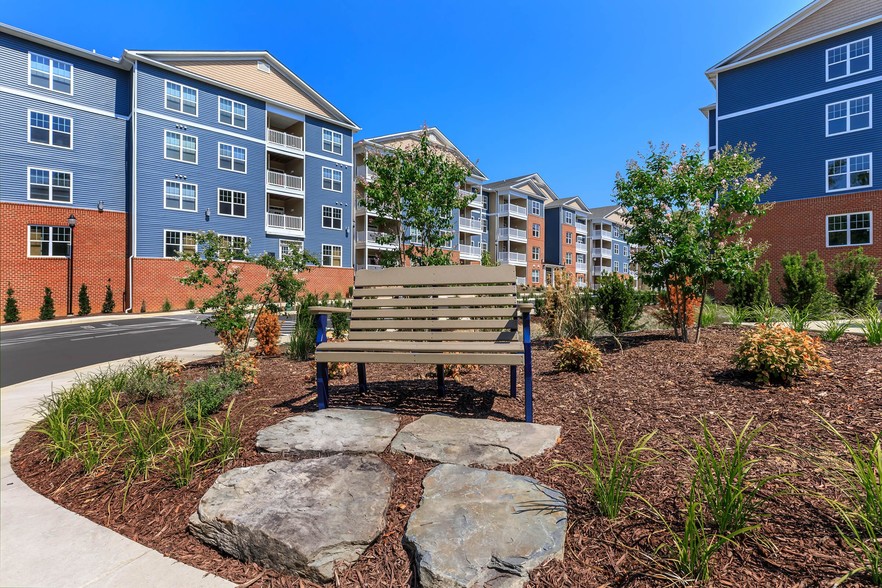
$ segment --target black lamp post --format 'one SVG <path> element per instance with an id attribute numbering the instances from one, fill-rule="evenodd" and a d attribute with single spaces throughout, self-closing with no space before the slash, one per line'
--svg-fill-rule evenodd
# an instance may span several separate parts
<path id="1" fill-rule="evenodd" d="M 68 262 L 68 296 L 67 315 L 72 317 L 73 313 L 73 244 L 74 242 L 73 237 L 74 229 L 77 221 L 75 216 L 72 213 L 68 218 L 68 223 L 70 230 L 70 236 Z"/>

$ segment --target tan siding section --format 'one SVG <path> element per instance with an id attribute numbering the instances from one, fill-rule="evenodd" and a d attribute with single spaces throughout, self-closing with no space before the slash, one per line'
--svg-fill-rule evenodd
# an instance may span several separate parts
<path id="1" fill-rule="evenodd" d="M 514 189 L 539 197 L 544 197 L 540 194 L 528 183 L 523 184 Z"/>
<path id="2" fill-rule="evenodd" d="M 469 160 L 460 158 L 450 151 L 430 134 L 430 143 L 437 147 L 445 158 L 453 162 L 471 169 L 473 165 Z M 400 140 L 378 142 L 383 146 L 392 149 L 408 149 L 413 148 L 419 145 L 419 140 L 411 138 L 398 139 Z"/>
<path id="3" fill-rule="evenodd" d="M 272 68 L 271 73 L 261 71 L 257 67 L 258 60 L 232 61 L 193 62 L 181 61 L 168 62 L 169 64 L 187 71 L 222 83 L 249 91 L 307 112 L 336 119 L 335 115 L 322 107 Z"/>
<path id="4" fill-rule="evenodd" d="M 879 6 L 878 0 L 833 0 L 831 3 L 812 14 L 768 42 L 762 45 L 743 58 L 749 58 L 776 49 L 878 16 L 882 13 Z"/>

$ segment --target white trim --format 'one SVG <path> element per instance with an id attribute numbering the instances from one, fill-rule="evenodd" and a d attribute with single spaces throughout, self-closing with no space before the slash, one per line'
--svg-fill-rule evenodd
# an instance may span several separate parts
<path id="1" fill-rule="evenodd" d="M 832 214 L 825 216 L 825 244 L 826 248 L 853 247 L 858 247 L 869 246 L 873 244 L 873 210 L 866 211 Z M 869 231 L 870 239 L 868 243 L 851 244 L 851 239 L 850 216 L 861 214 L 870 214 Z M 847 243 L 843 245 L 829 245 L 829 217 L 846 216 L 846 231 Z"/>
<path id="2" fill-rule="evenodd" d="M 198 118 L 199 114 L 199 92 L 196 88 L 182 84 L 182 83 L 166 79 L 164 79 L 163 88 L 163 109 Z M 174 84 L 180 86 L 180 101 L 181 107 L 179 111 L 168 107 L 168 84 Z M 193 90 L 196 94 L 195 114 L 184 112 L 184 88 Z"/>
<path id="3" fill-rule="evenodd" d="M 217 190 L 217 215 L 227 217 L 245 219 L 247 218 L 247 204 L 248 200 L 247 196 L 247 192 L 240 190 L 234 190 L 234 189 L 218 187 Z M 245 214 L 241 215 L 234 214 L 233 212 L 235 208 L 235 201 L 234 199 L 230 201 L 231 214 L 225 214 L 220 211 L 220 206 L 221 202 L 220 199 L 222 190 L 231 193 L 231 198 L 234 198 L 235 194 L 242 194 L 244 197 L 243 205 L 245 209 Z"/>
<path id="4" fill-rule="evenodd" d="M 26 257 L 30 259 L 68 259 L 71 255 L 31 255 L 30 251 L 31 247 L 31 227 L 45 227 L 50 228 L 50 237 L 49 241 L 50 245 L 50 250 L 55 248 L 51 245 L 55 242 L 52 238 L 52 228 L 67 228 L 70 232 L 70 241 L 67 242 L 70 251 L 72 240 L 73 229 L 71 227 L 63 225 L 39 224 L 28 224 L 27 227 L 26 250 Z"/>
<path id="5" fill-rule="evenodd" d="M 140 108 L 137 108 L 136 113 L 183 125 L 186 127 L 192 127 L 217 133 L 260 144 L 265 146 L 265 141 L 261 139 L 248 136 L 218 128 L 174 117 Z"/>
<path id="6" fill-rule="evenodd" d="M 65 170 L 36 166 L 28 166 L 26 176 L 27 193 L 26 200 L 34 202 L 44 203 L 52 203 L 69 205 L 73 204 L 74 198 L 74 187 L 73 172 Z M 49 199 L 31 198 L 31 189 L 30 174 L 32 170 L 45 171 L 49 173 Z M 69 189 L 70 193 L 70 200 L 55 200 L 53 197 L 54 189 L 53 191 L 52 176 L 53 173 L 64 173 L 69 175 L 70 185 Z"/>
<path id="7" fill-rule="evenodd" d="M 870 71 L 873 69 L 872 55 L 872 35 L 829 48 L 825 52 L 825 80 L 828 82 Z M 869 50 L 868 54 L 869 60 L 869 65 L 868 69 L 855 72 L 851 72 L 851 66 L 850 45 L 862 42 L 869 41 Z M 845 60 L 847 73 L 842 75 L 831 78 L 829 75 L 830 66 L 829 57 L 830 52 L 844 47 L 847 55 Z"/>
<path id="8" fill-rule="evenodd" d="M 229 171 L 240 174 L 247 174 L 248 162 L 247 148 L 232 144 L 219 141 L 218 144 L 218 160 L 217 164 L 219 170 Z M 225 145 L 231 148 L 232 152 L 231 161 L 232 168 L 224 168 L 220 166 L 221 152 L 220 154 L 221 145 Z M 244 161 L 245 167 L 245 171 L 239 171 L 235 169 L 235 149 L 239 148 L 245 151 L 245 156 Z"/>
<path id="9" fill-rule="evenodd" d="M 131 115 L 121 115 L 108 111 L 77 104 L 49 96 L 46 96 L 25 90 L 0 85 L 0 92 L 44 102 L 77 110 L 114 118 L 121 120 L 129 120 Z"/>
<path id="10" fill-rule="evenodd" d="M 218 237 L 231 239 L 230 240 L 229 244 L 232 250 L 236 248 L 232 247 L 234 239 L 242 239 L 243 241 L 242 253 L 244 257 L 249 254 L 249 240 L 247 235 L 242 235 L 224 234 L 218 233 Z M 234 257 L 233 262 L 243 262 L 246 260 L 238 259 Z"/>
<path id="11" fill-rule="evenodd" d="M 180 237 L 180 242 L 178 250 L 178 254 L 183 253 L 183 234 L 191 234 L 195 236 L 198 234 L 198 231 L 191 231 L 175 229 L 163 229 L 162 258 L 169 259 L 175 259 L 177 256 L 170 257 L 166 255 L 167 237 L 167 233 L 179 233 Z M 198 242 L 194 244 L 194 251 L 198 251 Z"/>
<path id="12" fill-rule="evenodd" d="M 73 150 L 73 118 L 44 112 L 32 109 L 27 109 L 27 142 L 30 144 L 47 146 L 59 149 Z M 50 118 L 49 125 L 49 143 L 43 143 L 31 140 L 31 113 L 35 113 L 51 117 Z M 70 146 L 66 147 L 53 144 L 52 139 L 55 132 L 53 128 L 53 118 L 62 118 L 68 120 L 70 124 Z"/>
<path id="13" fill-rule="evenodd" d="M 28 76 L 27 85 L 33 87 L 54 92 L 65 95 L 74 96 L 74 67 L 72 63 L 44 55 L 40 53 L 36 53 L 32 51 L 28 51 Z M 49 60 L 49 87 L 47 88 L 31 83 L 32 66 L 31 68 L 32 58 L 34 55 Z M 70 67 L 70 92 L 65 92 L 54 88 L 54 76 L 53 66 L 55 62 L 66 64 Z"/>
<path id="14" fill-rule="evenodd" d="M 344 177 L 343 170 L 341 170 L 329 167 L 323 166 L 322 169 L 321 182 L 321 186 L 323 190 L 339 193 L 343 193 L 343 183 Z M 325 188 L 324 181 L 325 181 L 324 174 L 324 170 L 328 169 L 332 172 L 331 181 L 331 188 Z M 334 182 L 333 173 L 337 171 L 340 175 L 340 190 L 333 189 Z"/>
<path id="15" fill-rule="evenodd" d="M 825 161 L 825 188 L 827 193 L 831 193 L 840 192 L 848 190 L 863 190 L 873 187 L 873 153 L 870 152 L 830 158 Z M 851 164 L 851 158 L 869 156 L 869 181 L 868 185 L 856 186 L 850 186 Z M 843 188 L 833 189 L 829 189 L 829 163 L 832 161 L 846 159 L 846 169 L 845 173 L 847 186 Z"/>
<path id="16" fill-rule="evenodd" d="M 789 104 L 813 98 L 878 82 L 882 80 L 882 76 L 875 77 L 866 79 L 835 87 L 822 90 L 759 106 L 727 114 L 720 116 L 718 111 L 717 121 L 724 120 Z"/>
<path id="17" fill-rule="evenodd" d="M 350 168 L 354 168 L 354 164 L 347 161 L 341 160 L 315 153 L 305 151 L 306 146 L 304 143 L 304 155 L 308 157 L 313 157 L 319 159 L 337 164 L 346 166 Z M 294 157 L 298 157 L 295 154 Z M 305 137 L 304 142 L 305 144 Z"/>
<path id="18" fill-rule="evenodd" d="M 872 129 L 873 125 L 873 111 L 872 94 L 860 96 L 825 104 L 825 137 L 835 136 Z M 869 98 L 869 126 L 858 129 L 851 129 L 851 115 L 850 110 L 852 101 L 860 100 L 864 98 Z M 829 106 L 846 103 L 846 116 L 844 117 L 846 121 L 846 130 L 841 132 L 833 133 L 829 133 L 829 125 L 830 121 L 829 114 Z"/>
<path id="19" fill-rule="evenodd" d="M 237 101 L 223 96 L 218 95 L 218 123 L 247 131 L 248 123 L 248 106 L 246 103 Z M 230 113 L 231 121 L 230 123 L 226 123 L 221 120 L 221 100 L 226 100 L 230 102 L 232 109 Z M 235 124 L 235 107 L 237 104 L 242 105 L 245 110 L 245 126 L 241 127 Z"/>
<path id="20" fill-rule="evenodd" d="M 321 207 L 321 216 L 322 222 L 321 226 L 323 229 L 336 230 L 343 231 L 343 208 L 329 205 L 324 205 L 324 203 Z M 339 228 L 331 226 L 325 226 L 325 215 L 324 213 L 326 208 L 332 210 L 340 210 L 340 226 Z M 331 220 L 333 226 L 333 214 L 332 213 Z"/>
<path id="21" fill-rule="evenodd" d="M 185 134 L 179 131 L 175 131 L 167 129 L 163 129 L 163 159 L 179 162 L 192 165 L 198 165 L 199 154 L 198 141 L 198 136 Z M 179 136 L 180 146 L 180 158 L 172 158 L 167 156 L 167 145 L 166 141 L 168 132 Z M 195 155 L 196 160 L 192 162 L 183 159 L 183 138 L 186 137 L 194 139 L 196 144 Z"/>
<path id="22" fill-rule="evenodd" d="M 171 210 L 189 213 L 199 213 L 198 194 L 198 184 L 189 182 L 182 180 L 164 180 L 162 196 L 163 208 L 167 210 Z M 170 207 L 166 205 L 167 197 L 166 188 L 169 183 L 176 183 L 180 185 L 180 194 L 179 196 L 181 207 L 179 208 Z M 183 185 L 191 185 L 195 188 L 194 209 L 190 210 L 183 208 L 184 197 L 183 194 Z"/>
<path id="23" fill-rule="evenodd" d="M 343 267 L 343 245 L 323 243 L 321 245 L 320 264 L 318 264 L 322 267 Z M 335 265 L 331 264 L 325 265 L 324 262 L 324 247 L 338 248 L 340 252 L 340 265 Z M 331 255 L 331 259 L 333 262 L 333 252 Z"/>
<path id="24" fill-rule="evenodd" d="M 299 244 L 300 251 L 304 251 L 304 240 L 288 239 L 279 239 L 278 243 L 279 259 L 283 258 L 282 247 L 282 243 L 288 243 Z"/>
<path id="25" fill-rule="evenodd" d="M 321 127 L 322 132 L 321 143 L 321 148 L 323 152 L 329 152 L 342 157 L 344 153 L 345 149 L 343 147 L 343 134 L 338 131 L 335 131 L 332 129 Z M 324 144 L 324 132 L 328 132 L 332 134 L 331 139 L 331 143 L 332 149 L 325 149 Z M 339 135 L 340 139 L 340 154 L 333 150 L 333 148 L 336 144 L 335 140 L 334 142 L 335 135 Z"/>

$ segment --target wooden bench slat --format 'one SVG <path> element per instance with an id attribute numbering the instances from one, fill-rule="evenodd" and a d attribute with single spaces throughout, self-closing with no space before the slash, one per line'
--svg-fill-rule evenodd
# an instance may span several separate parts
<path id="1" fill-rule="evenodd" d="M 523 343 L 519 342 L 451 342 L 447 341 L 431 342 L 397 341 L 399 342 L 381 341 L 360 342 L 356 341 L 345 341 L 343 342 L 328 342 L 320 344 L 316 349 L 316 353 L 321 353 L 335 351 L 343 352 L 350 351 L 358 352 L 371 351 L 415 352 L 422 353 L 428 352 L 449 353 L 523 353 L 524 349 Z"/>
<path id="2" fill-rule="evenodd" d="M 451 298 L 414 298 L 406 297 L 392 298 L 358 299 L 353 301 L 352 309 L 373 308 L 403 308 L 426 307 L 497 307 L 501 306 L 513 309 L 518 300 L 514 296 L 500 297 L 489 297 Z"/>
<path id="3" fill-rule="evenodd" d="M 482 285 L 464 286 L 445 286 L 411 287 L 398 286 L 386 287 L 355 287 L 352 295 L 354 299 L 382 296 L 409 296 L 413 297 L 426 296 L 467 296 L 500 295 L 515 294 L 518 290 L 514 284 L 489 286 Z"/>
<path id="4" fill-rule="evenodd" d="M 488 267 L 476 265 L 470 266 L 440 266 L 417 268 L 396 267 L 379 270 L 363 271 L 356 272 L 355 279 L 355 287 L 372 286 L 380 286 L 385 287 L 397 285 L 402 286 L 412 285 L 417 286 L 427 286 L 434 285 L 443 286 L 481 284 L 493 285 L 500 284 L 513 284 L 516 280 L 516 267 L 508 265 L 502 265 L 494 267 Z"/>
<path id="5" fill-rule="evenodd" d="M 516 330 L 518 321 L 514 319 L 508 320 L 501 319 L 491 320 L 486 319 L 464 320 L 439 320 L 435 319 L 419 320 L 359 320 L 353 319 L 350 323 L 350 330 L 353 331 L 369 329 L 373 330 L 380 329 L 417 330 L 466 330 L 489 329 L 500 331 L 504 329 Z"/>
<path id="6" fill-rule="evenodd" d="M 355 363 L 385 363 L 408 364 L 454 364 L 461 365 L 466 364 L 489 365 L 524 365 L 524 354 L 495 354 L 473 353 L 424 353 L 374 352 L 344 352 L 332 351 L 317 354 L 317 361 L 326 362 Z"/>
<path id="7" fill-rule="evenodd" d="M 379 319 L 390 318 L 430 318 L 435 319 L 450 318 L 454 319 L 467 318 L 516 317 L 515 310 L 511 307 L 505 308 L 429 308 L 413 309 L 409 308 L 359 309 L 353 309 L 351 316 L 354 319 L 375 318 Z"/>
<path id="8" fill-rule="evenodd" d="M 355 341 L 386 341 L 391 340 L 414 341 L 515 341 L 520 339 L 515 331 L 448 331 L 440 332 L 418 331 L 387 331 L 350 331 L 348 340 Z"/>

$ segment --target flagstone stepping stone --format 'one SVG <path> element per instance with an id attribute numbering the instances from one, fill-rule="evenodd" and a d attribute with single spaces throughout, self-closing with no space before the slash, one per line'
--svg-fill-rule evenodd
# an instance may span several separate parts
<path id="1" fill-rule="evenodd" d="M 393 451 L 415 455 L 426 459 L 447 463 L 493 467 L 504 464 L 511 464 L 542 453 L 555 445 L 560 435 L 560 427 L 520 422 L 503 422 L 480 419 L 462 419 L 439 414 L 432 414 L 423 416 L 402 428 L 392 441 L 391 447 Z"/>
<path id="2" fill-rule="evenodd" d="M 258 432 L 256 442 L 259 449 L 269 452 L 297 454 L 320 452 L 377 453 L 385 451 L 398 429 L 400 421 L 398 414 L 379 410 L 337 409 L 325 409 L 288 418 Z"/>
<path id="3" fill-rule="evenodd" d="M 189 518 L 189 529 L 199 539 L 240 560 L 255 562 L 265 567 L 296 574 L 321 582 L 332 581 L 335 562 L 354 562 L 383 530 L 394 476 L 393 470 L 376 456 L 339 454 L 333 456 L 299 461 L 279 461 L 231 470 L 221 475 L 201 499 L 197 511 Z"/>
<path id="4" fill-rule="evenodd" d="M 562 493 L 541 484 L 533 478 L 451 464 L 441 464 L 432 469 L 423 482 L 423 497 L 408 521 L 403 543 L 414 557 L 420 587 L 426 588 L 521 587 L 529 580 L 529 572 L 547 560 L 562 558 L 567 524 L 566 500 Z"/>

